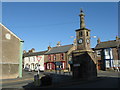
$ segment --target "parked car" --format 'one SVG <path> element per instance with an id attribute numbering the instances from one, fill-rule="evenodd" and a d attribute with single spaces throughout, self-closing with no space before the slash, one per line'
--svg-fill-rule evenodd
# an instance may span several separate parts
<path id="1" fill-rule="evenodd" d="M 26 66 L 24 70 L 27 71 L 32 71 L 27 67 Z"/>
<path id="2" fill-rule="evenodd" d="M 43 72 L 44 71 L 44 67 L 42 66 L 38 66 L 36 67 L 35 67 L 34 71 L 38 71 L 38 69 Z"/>
<path id="3" fill-rule="evenodd" d="M 42 71 L 44 71 L 44 67 L 42 66 L 40 66 L 40 71 L 44 72 Z"/>

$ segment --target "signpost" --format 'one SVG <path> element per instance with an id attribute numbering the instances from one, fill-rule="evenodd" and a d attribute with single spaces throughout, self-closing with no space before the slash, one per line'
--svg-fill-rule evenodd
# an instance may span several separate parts
<path id="1" fill-rule="evenodd" d="M 41 56 L 37 56 L 38 63 L 37 68 L 38 66 L 38 75 L 40 73 L 39 68 L 40 70 L 40 60 L 43 58 Z"/>

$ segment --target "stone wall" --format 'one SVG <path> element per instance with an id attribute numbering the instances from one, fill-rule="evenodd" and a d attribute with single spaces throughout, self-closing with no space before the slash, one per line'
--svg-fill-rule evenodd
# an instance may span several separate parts
<path id="1" fill-rule="evenodd" d="M 19 69 L 20 55 L 20 39 L 9 30 L 5 27 L 3 25 L 0 31 L 2 31 L 2 38 L 0 35 L 0 39 L 1 37 L 2 39 L 0 42 L 1 44 L 2 42 L 2 52 L 0 52 L 0 56 L 2 53 L 2 58 L 0 62 L 0 66 L 2 67 L 2 75 L 1 73 L 0 78 L 6 79 L 11 78 L 17 78 L 19 75 Z"/>

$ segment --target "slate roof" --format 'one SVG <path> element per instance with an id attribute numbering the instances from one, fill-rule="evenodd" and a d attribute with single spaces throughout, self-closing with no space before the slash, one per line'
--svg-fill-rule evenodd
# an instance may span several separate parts
<path id="1" fill-rule="evenodd" d="M 76 30 L 77 31 L 83 30 L 87 30 L 92 31 L 86 28 L 81 28 Z"/>
<path id="2" fill-rule="evenodd" d="M 55 47 L 51 48 L 52 49 L 44 54 L 49 54 L 60 53 L 64 53 L 71 49 L 73 46 L 73 44 L 69 44 L 71 45 L 67 45 Z"/>
<path id="3" fill-rule="evenodd" d="M 23 57 L 36 56 L 40 55 L 44 55 L 47 51 L 46 49 L 46 51 L 36 52 L 28 52 L 23 54 Z"/>
<path id="4" fill-rule="evenodd" d="M 112 40 L 111 41 L 101 42 L 100 43 L 96 45 L 95 49 L 110 48 L 119 46 L 120 48 L 120 41 Z"/>

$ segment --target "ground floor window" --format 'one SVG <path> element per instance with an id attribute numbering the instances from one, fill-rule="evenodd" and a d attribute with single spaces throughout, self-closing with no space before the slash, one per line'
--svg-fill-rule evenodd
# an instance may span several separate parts
<path id="1" fill-rule="evenodd" d="M 47 63 L 47 65 L 46 65 L 48 70 L 54 69 L 53 68 L 53 63 L 49 62 L 51 63 Z"/>
<path id="2" fill-rule="evenodd" d="M 106 60 L 106 68 L 110 68 L 110 61 L 108 60 Z"/>
<path id="3" fill-rule="evenodd" d="M 58 62 L 51 62 L 45 63 L 45 68 L 48 70 L 61 70 L 65 69 L 66 66 L 64 65 L 66 65 L 65 62 L 65 61 L 60 62 L 62 61 Z"/>
<path id="4" fill-rule="evenodd" d="M 105 60 L 105 67 L 108 68 L 120 68 L 120 60 Z"/>

